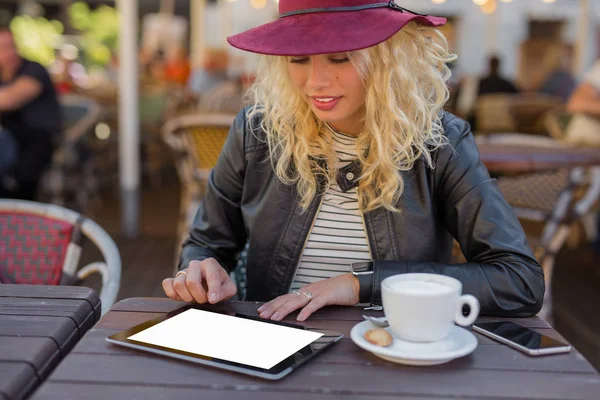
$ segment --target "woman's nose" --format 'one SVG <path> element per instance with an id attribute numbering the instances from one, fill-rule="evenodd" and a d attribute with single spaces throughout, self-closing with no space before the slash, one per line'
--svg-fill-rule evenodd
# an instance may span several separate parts
<path id="1" fill-rule="evenodd" d="M 322 62 L 316 60 L 312 60 L 310 64 L 309 76 L 307 82 L 307 84 L 311 89 L 316 90 L 327 87 L 331 84 L 331 78 L 330 73 L 326 64 Z"/>

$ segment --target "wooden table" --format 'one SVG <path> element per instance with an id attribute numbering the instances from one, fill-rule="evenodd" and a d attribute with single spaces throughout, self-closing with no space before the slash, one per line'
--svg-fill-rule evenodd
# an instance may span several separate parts
<path id="1" fill-rule="evenodd" d="M 486 143 L 484 138 L 477 142 L 481 160 L 491 173 L 525 173 L 546 171 L 566 168 L 595 166 L 600 165 L 600 149 L 568 146 L 562 147 L 543 147 L 506 144 Z"/>
<path id="2" fill-rule="evenodd" d="M 5 400 L 23 399 L 43 381 L 86 332 L 100 319 L 100 300 L 96 292 L 89 288 L 66 286 L 16 285 L 0 284 L 0 399 Z"/>
<path id="3" fill-rule="evenodd" d="M 345 338 L 321 355 L 279 381 L 268 381 L 123 348 L 105 342 L 106 336 L 178 308 L 183 304 L 171 300 L 150 298 L 133 298 L 118 302 L 79 343 L 34 395 L 31 399 L 144 399 L 256 399 L 267 400 L 346 399 L 390 399 L 395 398 L 428 400 L 448 398 L 487 399 L 598 399 L 600 391 L 600 377 L 590 364 L 575 350 L 568 354 L 532 358 L 480 335 L 476 334 L 480 346 L 472 354 L 443 365 L 428 367 L 412 367 L 389 363 L 359 348 L 349 338 L 350 329 L 360 320 L 363 313 L 379 316 L 382 312 L 364 312 L 362 308 L 344 307 L 329 307 L 314 314 L 304 325 L 330 329 L 344 333 Z M 246 302 L 231 302 L 223 305 L 205 307 L 214 310 L 233 310 L 255 316 L 258 303 Z M 527 318 L 516 321 L 554 338 L 561 337 L 540 318 Z"/>

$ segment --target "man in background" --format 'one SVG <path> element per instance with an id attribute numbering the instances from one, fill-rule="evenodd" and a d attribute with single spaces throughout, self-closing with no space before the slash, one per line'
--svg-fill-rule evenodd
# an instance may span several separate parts
<path id="1" fill-rule="evenodd" d="M 501 76 L 501 62 L 499 56 L 492 56 L 489 60 L 489 74 L 480 80 L 479 84 L 478 93 L 479 96 L 486 94 L 507 93 L 518 93 L 519 91 L 513 83 Z"/>
<path id="2" fill-rule="evenodd" d="M 61 133 L 61 112 L 57 96 L 49 74 L 42 65 L 22 58 L 17 52 L 13 36 L 8 26 L 0 26 L 0 124 L 11 132 L 16 142 L 18 149 L 17 161 L 10 174 L 12 178 L 9 183 L 5 178 L 0 184 L 0 197 L 8 197 L 32 200 L 35 198 L 39 182 L 43 172 L 50 162 L 55 144 Z"/>

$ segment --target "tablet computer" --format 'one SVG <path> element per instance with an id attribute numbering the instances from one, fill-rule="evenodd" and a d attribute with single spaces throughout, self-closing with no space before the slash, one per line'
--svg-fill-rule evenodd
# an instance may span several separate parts
<path id="1" fill-rule="evenodd" d="M 272 380 L 280 379 L 342 338 L 341 333 L 286 323 L 272 321 L 231 312 L 206 311 L 197 305 L 188 305 L 179 309 L 115 334 L 105 339 L 110 343 L 201 364 Z"/>

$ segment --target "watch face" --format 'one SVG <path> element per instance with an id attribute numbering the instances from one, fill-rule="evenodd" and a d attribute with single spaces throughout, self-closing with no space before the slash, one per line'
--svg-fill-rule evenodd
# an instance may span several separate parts
<path id="1" fill-rule="evenodd" d="M 373 272 L 373 265 L 372 261 L 366 261 L 364 262 L 359 262 L 351 263 L 351 265 L 352 273 L 356 275 L 359 274 L 372 274 Z"/>

